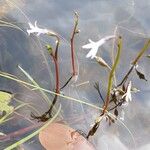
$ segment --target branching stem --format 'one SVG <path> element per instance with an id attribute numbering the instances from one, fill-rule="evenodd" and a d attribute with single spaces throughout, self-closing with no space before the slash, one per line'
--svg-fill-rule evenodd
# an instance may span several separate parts
<path id="1" fill-rule="evenodd" d="M 148 40 L 145 44 L 144 46 L 137 55 L 136 57 L 131 64 L 133 65 L 131 67 L 123 79 L 117 86 L 118 88 L 120 86 L 125 82 L 132 71 L 137 64 L 140 59 L 145 52 L 147 49 L 148 51 L 148 49 L 150 45 L 150 40 Z"/>

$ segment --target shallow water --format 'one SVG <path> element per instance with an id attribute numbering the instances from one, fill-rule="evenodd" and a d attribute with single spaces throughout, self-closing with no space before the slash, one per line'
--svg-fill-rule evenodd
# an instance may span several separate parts
<path id="1" fill-rule="evenodd" d="M 94 104 L 100 107 L 100 101 L 97 92 L 93 87 L 94 83 L 99 81 L 103 96 L 106 94 L 108 74 L 106 70 L 99 66 L 93 60 L 85 58 L 88 50 L 84 50 L 80 47 L 88 42 L 89 38 L 96 41 L 105 36 L 114 34 L 116 27 L 118 32 L 123 37 L 123 48 L 121 58 L 121 62 L 116 73 L 119 81 L 130 66 L 130 62 L 135 56 L 138 50 L 142 48 L 146 39 L 150 37 L 150 33 L 149 22 L 150 18 L 149 14 L 150 8 L 150 1 L 146 0 L 142 1 L 138 0 L 128 0 L 124 1 L 120 0 L 81 0 L 83 1 L 53 0 L 30 0 L 26 1 L 16 0 L 8 1 L 6 5 L 12 5 L 8 12 L 3 13 L 1 19 L 20 26 L 25 33 L 14 28 L 0 27 L 0 70 L 15 75 L 21 79 L 30 82 L 17 67 L 18 64 L 25 70 L 38 82 L 41 87 L 51 90 L 53 90 L 55 85 L 54 82 L 54 67 L 44 47 L 46 42 L 52 43 L 55 41 L 41 35 L 40 39 L 33 35 L 29 37 L 26 32 L 28 28 L 28 22 L 33 22 L 37 21 L 38 26 L 50 29 L 56 32 L 62 37 L 61 44 L 59 51 L 60 67 L 61 85 L 70 77 L 71 73 L 70 47 L 68 41 L 69 43 L 74 21 L 74 16 L 73 12 L 76 11 L 79 13 L 79 29 L 81 30 L 80 34 L 76 36 L 75 45 L 77 62 L 76 64 L 79 72 L 78 81 L 74 84 L 70 84 L 62 91 L 65 95 L 86 101 Z M 118 122 L 110 127 L 104 122 L 100 127 L 94 138 L 91 138 L 91 142 L 95 145 L 96 149 L 127 150 L 127 149 L 146 150 L 150 149 L 149 136 L 150 129 L 149 125 L 150 121 L 149 117 L 150 113 L 149 111 L 150 105 L 149 99 L 150 95 L 149 77 L 150 73 L 149 68 L 150 59 L 143 57 L 142 61 L 140 61 L 139 68 L 145 75 L 149 82 L 142 81 L 135 76 L 131 76 L 134 86 L 141 90 L 138 94 L 133 94 L 133 100 L 125 110 L 125 117 L 124 124 L 128 127 L 126 128 Z M 60 98 L 60 102 L 62 107 L 64 118 L 73 128 L 82 130 L 87 133 L 90 126 L 98 115 L 98 111 L 94 109 L 70 100 L 70 101 Z M 16 97 L 24 102 L 33 103 L 38 110 L 41 113 L 48 109 L 48 105 L 43 101 L 41 96 L 38 91 L 32 91 L 23 86 L 15 83 L 16 82 L 0 78 L 1 85 L 1 89 L 10 91 L 16 93 Z M 23 145 L 24 149 L 32 150 L 37 149 L 41 150 L 42 148 L 36 137 Z M 7 126 L 3 127 L 1 132 L 12 131 L 16 130 L 17 127 L 21 128 L 30 124 L 28 121 L 19 122 L 19 120 L 15 122 L 14 127 L 10 127 L 8 122 Z M 112 48 L 112 44 L 110 41 L 108 45 L 104 45 L 99 53 L 110 62 L 109 56 L 111 55 L 110 50 Z M 19 112 L 28 117 L 30 117 L 31 109 L 25 108 L 19 111 Z M 7 141 L 6 143 L 0 143 L 1 147 L 0 148 L 10 145 Z M 52 99 L 53 95 L 49 94 L 50 99 Z M 86 84 L 78 86 L 85 81 Z M 134 145 L 133 137 L 135 141 L 136 147 Z M 20 137 L 15 139 L 13 140 L 20 139 Z M 149 54 L 149 49 L 147 54 Z"/>

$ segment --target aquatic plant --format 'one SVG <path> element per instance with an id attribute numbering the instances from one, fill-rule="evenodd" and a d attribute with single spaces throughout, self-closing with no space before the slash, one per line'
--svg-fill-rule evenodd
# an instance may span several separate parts
<path id="1" fill-rule="evenodd" d="M 42 126 L 40 129 L 38 129 L 19 141 L 13 144 L 6 148 L 6 150 L 12 149 L 25 142 L 33 137 L 38 134 L 43 132 L 41 131 L 47 128 L 52 121 L 56 120 L 57 117 L 63 118 L 61 112 L 62 107 L 57 108 L 56 104 L 59 97 L 63 97 L 63 100 L 68 100 L 77 102 L 99 110 L 98 116 L 95 120 L 94 124 L 91 128 L 90 126 L 87 134 L 82 131 L 74 130 L 70 134 L 71 137 L 74 133 L 78 133 L 85 136 L 84 137 L 88 140 L 90 136 L 94 136 L 100 126 L 102 121 L 106 120 L 110 126 L 118 121 L 124 125 L 126 129 L 130 132 L 126 126 L 120 120 L 124 121 L 126 119 L 125 117 L 124 106 L 126 109 L 132 100 L 132 93 L 136 93 L 138 91 L 133 87 L 134 83 L 129 77 L 134 70 L 140 79 L 147 80 L 144 74 L 138 70 L 139 61 L 143 56 L 148 49 L 150 45 L 150 40 L 147 41 L 144 46 L 137 54 L 132 60 L 131 65 L 129 69 L 122 77 L 121 81 L 117 83 L 116 80 L 116 73 L 119 63 L 121 63 L 121 54 L 124 38 L 121 34 L 113 35 L 109 35 L 102 38 L 96 42 L 89 40 L 90 43 L 82 46 L 83 49 L 90 49 L 87 55 L 86 53 L 86 58 L 92 58 L 87 61 L 96 61 L 99 65 L 108 69 L 107 91 L 105 91 L 106 95 L 105 97 L 101 92 L 101 89 L 99 85 L 101 78 L 95 83 L 94 88 L 96 89 L 103 104 L 101 107 L 93 105 L 93 104 L 65 95 L 65 93 L 62 94 L 62 90 L 66 88 L 71 81 L 76 81 L 78 76 L 76 65 L 75 48 L 74 41 L 75 35 L 79 33 L 78 27 L 78 23 L 79 19 L 78 13 L 75 12 L 75 19 L 72 33 L 70 38 L 71 64 L 72 72 L 69 79 L 61 86 L 59 81 L 63 80 L 60 75 L 60 66 L 59 62 L 60 58 L 59 53 L 59 47 L 61 43 L 61 36 L 55 32 L 46 28 L 41 28 L 37 25 L 37 21 L 35 21 L 34 25 L 30 22 L 28 22 L 29 28 L 27 28 L 25 32 L 29 37 L 32 33 L 40 38 L 41 34 L 56 38 L 55 39 L 55 47 L 50 43 L 45 44 L 45 49 L 48 55 L 52 61 L 52 65 L 54 65 L 55 71 L 55 86 L 54 90 L 48 90 L 41 87 L 32 76 L 19 65 L 18 64 L 18 68 L 25 76 L 32 83 L 29 83 L 17 77 L 10 74 L 4 72 L 0 72 L 0 76 L 16 82 L 28 88 L 32 91 L 36 90 L 41 93 L 42 97 L 49 106 L 49 109 L 47 110 L 41 115 L 36 108 L 32 106 L 32 104 L 25 103 L 20 101 L 15 98 L 15 93 L 10 93 L 12 92 L 0 90 L 0 102 L 1 106 L 0 109 L 1 113 L 0 118 L 0 124 L 4 123 L 13 118 L 13 114 L 20 116 L 32 123 L 32 125 L 28 127 L 9 134 L 1 133 L 0 140 L 10 140 L 11 138 L 19 136 L 36 128 Z M 112 62 L 112 64 L 107 63 L 107 62 L 102 56 L 98 56 L 98 52 L 99 48 L 105 44 L 107 44 L 110 40 L 114 40 L 114 45 L 117 46 L 116 51 L 116 56 Z M 31 114 L 31 120 L 22 115 L 16 111 L 26 106 L 30 108 Z M 17 26 L 7 22 L 1 21 L 2 25 L 3 25 L 18 29 L 24 32 L 24 30 Z M 9 104 L 10 100 L 14 100 L 19 104 L 15 107 Z M 47 95 L 49 93 L 53 94 L 52 102 Z M 34 124 L 34 121 L 38 121 L 38 124 Z M 149 55 L 146 56 L 149 58 Z"/>

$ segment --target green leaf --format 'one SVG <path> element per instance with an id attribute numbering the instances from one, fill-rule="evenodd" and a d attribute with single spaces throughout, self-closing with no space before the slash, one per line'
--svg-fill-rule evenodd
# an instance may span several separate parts
<path id="1" fill-rule="evenodd" d="M 52 46 L 48 44 L 47 43 L 46 48 L 50 54 L 53 52 Z"/>
<path id="2" fill-rule="evenodd" d="M 13 96 L 12 95 L 10 92 L 4 91 L 1 90 L 0 93 L 0 102 L 7 103 L 8 104 Z"/>
<path id="3" fill-rule="evenodd" d="M 10 113 L 13 109 L 13 107 L 8 105 L 10 102 L 13 96 L 14 95 L 9 92 L 5 91 L 0 91 L 0 112 L 2 112 L 2 116 L 4 114 Z"/>

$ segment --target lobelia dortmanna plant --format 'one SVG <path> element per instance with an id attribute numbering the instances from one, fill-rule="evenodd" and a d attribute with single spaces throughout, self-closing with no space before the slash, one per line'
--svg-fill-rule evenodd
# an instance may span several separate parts
<path id="1" fill-rule="evenodd" d="M 71 80 L 76 81 L 77 79 L 77 74 L 78 74 L 76 69 L 75 62 L 74 42 L 75 35 L 79 33 L 79 30 L 77 29 L 78 23 L 78 13 L 75 12 L 75 21 L 73 31 L 70 39 L 71 55 L 72 72 L 71 76 L 62 87 L 60 87 L 60 83 L 59 66 L 59 60 L 58 52 L 60 41 L 60 36 L 54 32 L 50 30 L 46 29 L 39 28 L 37 25 L 37 21 L 36 20 L 34 26 L 33 24 L 29 22 L 28 24 L 29 24 L 30 29 L 27 29 L 27 31 L 28 35 L 32 34 L 32 33 L 37 35 L 38 37 L 40 34 L 44 34 L 47 35 L 51 37 L 55 37 L 56 39 L 56 46 L 54 50 L 50 44 L 48 44 L 47 43 L 46 48 L 49 54 L 53 60 L 55 68 L 55 90 L 54 92 L 56 93 L 53 100 L 51 105 L 48 111 L 46 111 L 43 115 L 39 116 L 37 116 L 32 113 L 31 112 L 31 117 L 38 120 L 40 123 L 40 121 L 44 122 L 48 120 L 48 119 L 53 117 L 52 116 L 53 109 L 57 101 L 58 95 L 59 93 L 60 95 L 60 91 L 68 85 Z"/>
<path id="2" fill-rule="evenodd" d="M 139 61 L 142 57 L 143 55 L 148 49 L 150 45 L 150 40 L 148 39 L 141 50 L 138 52 L 136 56 L 131 63 L 131 67 L 130 68 L 119 83 L 115 83 L 115 77 L 116 79 L 115 73 L 118 65 L 120 61 L 123 39 L 120 35 L 110 35 L 103 38 L 96 42 L 92 41 L 93 40 L 89 39 L 89 43 L 81 47 L 84 49 L 90 49 L 90 50 L 86 56 L 87 60 L 89 58 L 93 59 L 99 64 L 102 66 L 107 68 L 109 72 L 108 71 L 108 76 L 106 96 L 105 99 L 102 95 L 98 83 L 95 83 L 94 87 L 98 92 L 99 96 L 103 103 L 102 109 L 99 115 L 95 120 L 94 124 L 86 135 L 87 139 L 95 134 L 100 125 L 101 121 L 106 120 L 109 124 L 110 125 L 115 122 L 118 118 L 122 120 L 124 120 L 125 113 L 124 111 L 124 107 L 127 107 L 132 99 L 132 98 L 131 94 L 137 92 L 136 88 L 132 87 L 132 81 L 128 79 L 132 72 L 135 71 L 138 77 L 143 80 L 147 81 L 144 74 L 139 71 L 138 70 Z M 55 104 L 56 104 L 57 98 L 63 88 L 65 88 L 71 80 L 77 78 L 77 72 L 75 64 L 76 59 L 75 61 L 74 39 L 76 34 L 79 33 L 78 27 L 78 15 L 79 14 L 75 13 L 75 22 L 71 38 L 70 39 L 71 54 L 72 72 L 71 76 L 62 87 L 60 87 L 59 64 L 59 60 L 58 51 L 60 43 L 60 36 L 50 30 L 46 29 L 42 29 L 37 26 L 37 22 L 36 21 L 34 26 L 30 22 L 29 25 L 30 29 L 27 30 L 28 34 L 36 34 L 38 37 L 41 33 L 42 34 L 48 35 L 56 38 L 56 46 L 54 50 L 50 44 L 46 45 L 46 48 L 48 51 L 53 60 L 55 67 L 55 90 L 54 92 L 56 93 L 53 100 L 49 110 L 42 115 L 41 116 L 37 116 L 31 113 L 31 117 L 38 120 L 39 121 L 46 121 L 52 117 L 52 111 Z M 116 55 L 112 64 L 108 64 L 102 57 L 96 55 L 100 47 L 105 44 L 110 40 L 114 40 L 117 48 L 116 49 Z M 118 110 L 121 110 L 121 113 L 119 114 Z M 114 115 L 109 115 L 112 114 L 112 111 Z"/>

